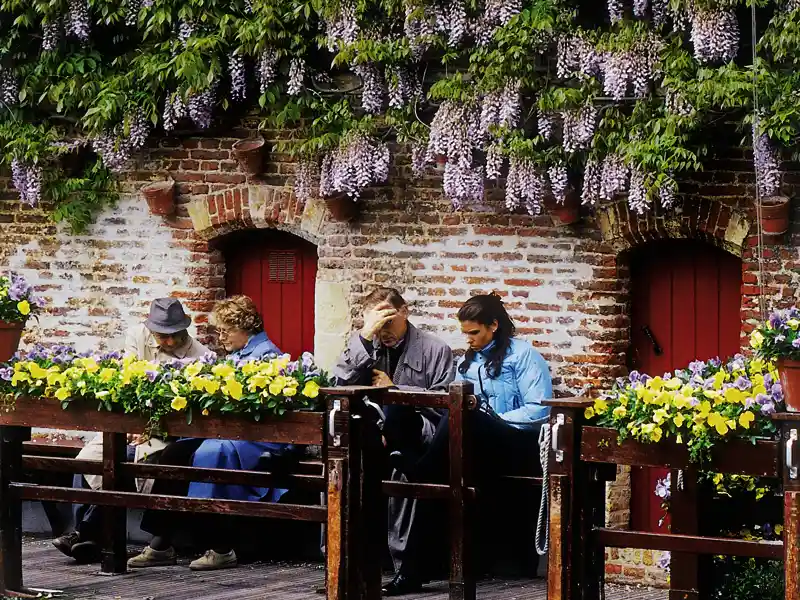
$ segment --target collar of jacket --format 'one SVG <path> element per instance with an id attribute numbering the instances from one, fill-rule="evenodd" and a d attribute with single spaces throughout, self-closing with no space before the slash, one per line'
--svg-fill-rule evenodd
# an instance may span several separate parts
<path id="1" fill-rule="evenodd" d="M 260 344 L 265 343 L 268 339 L 266 332 L 262 331 L 257 334 L 250 336 L 247 343 L 244 348 L 235 353 L 238 358 L 250 356 Z"/>
<path id="2" fill-rule="evenodd" d="M 478 354 L 482 355 L 484 358 L 494 347 L 496 343 L 493 339 L 491 342 L 478 351 Z"/>
<path id="3" fill-rule="evenodd" d="M 418 371 L 422 370 L 422 353 L 417 346 L 418 346 L 421 336 L 420 331 L 409 322 L 406 334 L 403 339 L 405 344 L 400 358 L 398 362 L 397 368 L 404 364 L 409 366 L 413 370 Z M 377 335 L 373 343 L 376 351 L 381 348 L 381 344 Z"/>

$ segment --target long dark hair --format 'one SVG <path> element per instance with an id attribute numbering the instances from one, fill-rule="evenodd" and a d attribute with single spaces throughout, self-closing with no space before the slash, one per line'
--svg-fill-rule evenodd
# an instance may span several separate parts
<path id="1" fill-rule="evenodd" d="M 499 295 L 498 294 L 478 295 L 471 298 L 461 307 L 457 315 L 460 322 L 473 321 L 485 326 L 490 326 L 496 321 L 498 325 L 493 337 L 494 345 L 488 353 L 486 371 L 489 378 L 496 378 L 499 374 L 516 329 L 514 324 L 508 314 Z M 476 352 L 470 349 L 465 355 L 465 359 L 459 367 L 459 371 L 462 375 L 466 373 L 470 365 L 475 360 Z"/>

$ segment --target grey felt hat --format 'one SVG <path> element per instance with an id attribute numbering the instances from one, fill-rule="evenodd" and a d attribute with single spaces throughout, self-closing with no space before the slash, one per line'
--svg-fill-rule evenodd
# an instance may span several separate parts
<path id="1" fill-rule="evenodd" d="M 166 335 L 171 334 L 186 330 L 191 324 L 191 318 L 186 314 L 180 301 L 174 298 L 158 298 L 151 303 L 149 316 L 145 323 L 146 327 L 152 332 Z"/>

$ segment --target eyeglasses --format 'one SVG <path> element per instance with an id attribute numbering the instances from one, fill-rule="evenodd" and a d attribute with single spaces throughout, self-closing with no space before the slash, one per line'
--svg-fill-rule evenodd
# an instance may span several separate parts
<path id="1" fill-rule="evenodd" d="M 217 328 L 217 333 L 219 338 L 227 338 L 231 336 L 233 332 L 234 331 L 229 329 L 223 328 Z"/>

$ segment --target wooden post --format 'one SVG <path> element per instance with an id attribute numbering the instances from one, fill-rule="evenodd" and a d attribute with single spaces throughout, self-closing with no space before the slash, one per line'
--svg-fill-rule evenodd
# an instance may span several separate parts
<path id="1" fill-rule="evenodd" d="M 22 481 L 22 442 L 30 440 L 30 428 L 3 426 L 0 430 L 0 593 L 21 592 L 23 584 L 22 571 L 22 509 L 21 500 L 18 495 L 9 489 L 9 483 Z"/>
<path id="2" fill-rule="evenodd" d="M 784 540 L 785 600 L 800 600 L 800 413 L 786 413 L 780 415 L 786 419 L 781 422 L 783 488 L 784 494 Z M 795 414 L 796 418 L 792 419 Z"/>
<path id="3" fill-rule="evenodd" d="M 101 573 L 108 575 L 126 574 L 127 570 L 127 512 L 125 507 L 104 506 L 103 511 L 104 530 L 103 535 L 103 545 L 101 561 Z M 126 435 L 121 433 L 112 433 L 104 432 L 103 437 L 103 462 L 102 489 L 106 491 L 121 491 L 123 479 L 121 465 L 126 459 Z"/>
<path id="4" fill-rule="evenodd" d="M 697 472 L 696 468 L 692 467 L 683 470 L 682 476 L 677 468 L 671 471 L 671 504 L 670 508 L 671 528 L 671 533 L 696 535 L 699 533 L 698 526 L 698 514 L 699 506 Z M 676 552 L 671 555 L 671 567 L 669 600 L 700 600 L 699 564 L 706 559 L 697 555 Z"/>
<path id="5" fill-rule="evenodd" d="M 550 532 L 548 557 L 547 600 L 576 600 L 582 598 L 582 572 L 580 560 L 586 548 L 586 541 L 580 538 L 580 499 L 583 492 L 577 485 L 575 479 L 580 473 L 580 426 L 585 408 L 591 405 L 593 401 L 582 399 L 556 399 L 543 401 L 551 408 L 550 423 L 553 440 L 549 454 L 548 469 L 550 477 L 548 526 Z M 552 449 L 555 444 L 557 451 Z"/>
<path id="6" fill-rule="evenodd" d="M 450 552 L 450 600 L 476 600 L 476 584 L 471 543 L 471 521 L 468 517 L 471 506 L 467 499 L 466 488 L 471 484 L 470 473 L 471 462 L 468 451 L 470 438 L 469 420 L 465 418 L 465 401 L 474 391 L 471 383 L 460 381 L 449 384 L 450 402 L 448 415 L 449 423 L 449 436 L 450 534 L 451 545 Z"/>
<path id="7" fill-rule="evenodd" d="M 348 457 L 350 441 L 349 431 L 350 409 L 350 398 L 330 395 L 327 399 L 324 442 L 325 471 L 327 483 L 326 563 L 326 578 L 327 600 L 345 600 L 349 594 L 351 562 L 348 555 L 350 527 L 348 521 L 352 507 L 349 496 L 351 489 L 349 482 L 350 475 Z"/>

